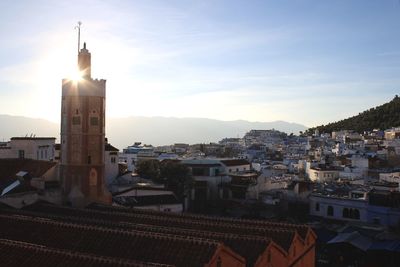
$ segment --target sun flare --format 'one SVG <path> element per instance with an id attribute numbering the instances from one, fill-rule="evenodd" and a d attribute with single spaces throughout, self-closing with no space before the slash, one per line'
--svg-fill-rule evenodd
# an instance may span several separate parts
<path id="1" fill-rule="evenodd" d="M 83 75 L 82 71 L 77 70 L 73 72 L 70 78 L 72 80 L 76 82 L 78 82 L 82 80 L 83 79 Z"/>

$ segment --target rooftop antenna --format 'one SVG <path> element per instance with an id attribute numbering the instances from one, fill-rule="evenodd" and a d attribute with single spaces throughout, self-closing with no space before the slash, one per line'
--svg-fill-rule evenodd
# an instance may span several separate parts
<path id="1" fill-rule="evenodd" d="M 78 31 L 78 53 L 79 55 L 80 45 L 80 30 L 82 23 L 81 21 L 78 21 L 77 26 L 76 25 L 74 29 L 77 29 Z"/>

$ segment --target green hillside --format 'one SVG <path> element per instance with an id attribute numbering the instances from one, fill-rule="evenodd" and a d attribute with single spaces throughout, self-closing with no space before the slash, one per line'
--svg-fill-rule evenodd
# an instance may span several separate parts
<path id="1" fill-rule="evenodd" d="M 319 126 L 307 129 L 307 133 L 314 133 L 315 129 L 318 129 L 320 133 L 331 133 L 332 131 L 347 130 L 352 130 L 356 131 L 360 133 L 374 129 L 379 129 L 384 130 L 389 128 L 394 127 L 400 126 L 400 98 L 396 95 L 393 100 L 389 102 L 358 114 L 358 115 L 342 120 L 324 125 Z"/>

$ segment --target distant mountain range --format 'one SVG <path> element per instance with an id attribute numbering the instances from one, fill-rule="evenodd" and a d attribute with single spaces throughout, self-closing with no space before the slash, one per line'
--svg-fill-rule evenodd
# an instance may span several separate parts
<path id="1" fill-rule="evenodd" d="M 216 142 L 226 137 L 242 137 L 248 131 L 252 129 L 274 129 L 288 133 L 292 133 L 297 134 L 301 131 L 305 131 L 307 127 L 303 125 L 295 123 L 289 123 L 284 121 L 264 122 L 251 122 L 243 120 L 229 121 L 223 121 L 211 119 L 195 118 L 177 118 L 155 117 L 128 117 L 126 118 L 107 118 L 106 134 L 111 144 L 121 149 L 136 142 L 155 145 L 167 145 L 180 142 L 190 144 Z M 8 140 L 14 136 L 29 136 L 32 134 L 38 136 L 50 136 L 59 138 L 60 131 L 59 124 L 42 119 L 36 119 L 18 116 L 0 115 L 0 140 Z"/>
<path id="2" fill-rule="evenodd" d="M 0 115 L 0 141 L 8 141 L 12 137 L 20 137 L 34 135 L 38 137 L 42 136 L 47 137 L 55 137 L 59 140 L 60 132 L 60 127 L 58 124 L 42 119 L 38 119 L 26 117 L 18 116 L 4 115 Z"/>
<path id="3" fill-rule="evenodd" d="M 384 130 L 392 127 L 396 127 L 400 126 L 400 98 L 396 95 L 393 100 L 389 102 L 371 109 L 365 111 L 355 116 L 335 122 L 311 128 L 306 132 L 313 133 L 317 128 L 320 133 L 331 133 L 332 131 L 347 130 L 353 130 L 361 133 L 365 131 L 369 131 L 375 129 L 379 129 Z"/>

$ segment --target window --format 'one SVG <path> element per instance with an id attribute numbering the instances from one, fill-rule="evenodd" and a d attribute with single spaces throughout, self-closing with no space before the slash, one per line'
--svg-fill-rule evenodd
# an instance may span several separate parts
<path id="1" fill-rule="evenodd" d="M 349 218 L 349 212 L 348 208 L 344 208 L 342 212 L 342 217 L 345 218 Z"/>
<path id="2" fill-rule="evenodd" d="M 48 153 L 46 149 L 45 151 L 45 156 L 46 160 L 48 156 Z"/>
<path id="3" fill-rule="evenodd" d="M 217 262 L 217 267 L 222 267 L 222 261 L 220 257 L 218 257 Z"/>
<path id="4" fill-rule="evenodd" d="M 116 161 L 115 157 L 111 157 L 111 163 L 115 163 Z"/>
<path id="5" fill-rule="evenodd" d="M 193 167 L 192 170 L 192 174 L 195 176 L 208 176 L 207 170 L 208 171 L 210 170 L 206 168 L 197 167 Z"/>
<path id="6" fill-rule="evenodd" d="M 90 125 L 93 126 L 98 126 L 99 125 L 99 121 L 98 117 L 90 117 Z"/>
<path id="7" fill-rule="evenodd" d="M 360 213 L 358 209 L 346 208 L 344 208 L 343 211 L 342 217 L 345 218 L 347 218 L 359 220 L 360 218 Z"/>
<path id="8" fill-rule="evenodd" d="M 90 164 L 91 164 L 91 156 L 89 155 L 87 159 L 87 163 Z"/>
<path id="9" fill-rule="evenodd" d="M 318 203 L 316 203 L 315 208 L 316 211 L 319 211 L 320 209 L 320 204 Z"/>
<path id="10" fill-rule="evenodd" d="M 327 212 L 327 216 L 333 216 L 334 214 L 334 208 L 332 206 L 328 206 Z"/>
<path id="11" fill-rule="evenodd" d="M 24 150 L 19 150 L 18 153 L 19 159 L 24 159 L 25 153 L 24 155 Z"/>
<path id="12" fill-rule="evenodd" d="M 72 119 L 72 124 L 75 125 L 80 125 L 81 124 L 81 120 L 80 116 L 73 116 Z"/>
<path id="13" fill-rule="evenodd" d="M 353 218 L 359 220 L 360 218 L 360 213 L 358 209 L 354 209 L 353 216 Z"/>

